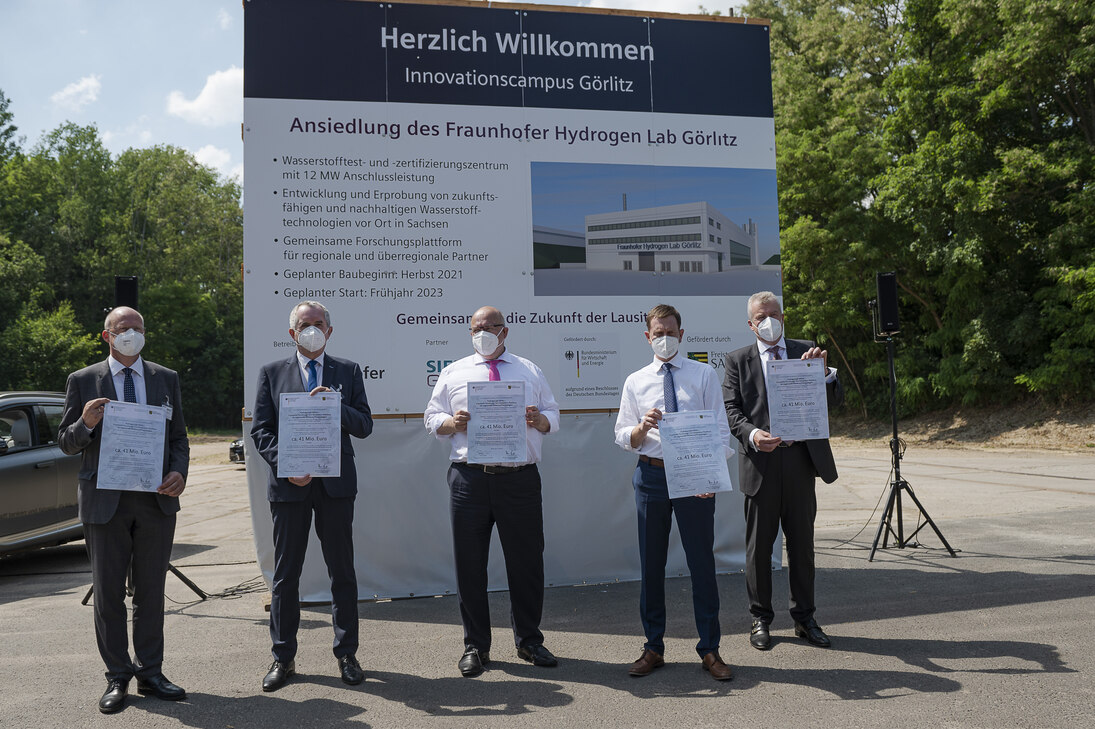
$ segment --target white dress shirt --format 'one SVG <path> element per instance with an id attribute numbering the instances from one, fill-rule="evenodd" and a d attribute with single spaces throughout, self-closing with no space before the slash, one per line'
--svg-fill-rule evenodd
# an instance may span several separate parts
<path id="1" fill-rule="evenodd" d="M 630 442 L 631 433 L 650 409 L 665 410 L 663 361 L 655 357 L 651 363 L 629 375 L 622 388 L 621 402 L 615 427 L 615 442 L 623 449 L 662 460 L 663 454 L 659 429 L 650 429 L 638 448 L 632 448 Z M 723 443 L 725 456 L 729 458 L 735 452 L 730 445 L 731 433 L 728 422 L 720 383 L 715 370 L 709 365 L 688 359 L 679 352 L 669 362 L 672 368 L 678 411 L 714 410 L 719 424 L 720 439 Z"/>
<path id="2" fill-rule="evenodd" d="M 137 359 L 131 366 L 137 404 L 147 404 L 146 383 L 144 373 L 143 360 L 139 355 Z M 126 366 L 111 355 L 108 355 L 108 362 L 116 392 L 119 401 L 124 401 L 124 385 L 125 375 L 123 371 Z"/>
<path id="3" fill-rule="evenodd" d="M 476 353 L 451 363 L 441 371 L 423 416 L 426 430 L 440 440 L 450 440 L 450 461 L 467 462 L 468 444 L 467 433 L 459 431 L 448 435 L 437 434 L 438 429 L 459 410 L 468 410 L 467 383 L 489 381 L 489 369 L 486 359 Z M 526 406 L 535 406 L 548 420 L 550 426 L 548 433 L 555 433 L 559 427 L 559 407 L 540 368 L 531 361 L 513 354 L 506 350 L 497 358 L 500 381 L 525 381 Z M 526 427 L 526 433 L 529 463 L 540 462 L 543 433 L 532 427 Z M 527 465 L 523 463 L 495 463 L 482 465 L 516 466 Z"/>
<path id="4" fill-rule="evenodd" d="M 302 380 L 302 384 L 306 391 L 310 391 L 308 387 L 308 363 L 313 360 L 306 357 L 297 350 L 296 355 Z M 323 370 L 325 351 L 320 353 L 314 360 L 317 364 L 316 370 L 317 386 L 323 386 Z"/>

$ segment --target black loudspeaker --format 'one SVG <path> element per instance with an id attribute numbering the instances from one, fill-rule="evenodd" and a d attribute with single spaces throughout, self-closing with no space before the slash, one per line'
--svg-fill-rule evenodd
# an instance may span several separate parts
<path id="1" fill-rule="evenodd" d="M 134 276 L 115 276 L 115 288 L 114 307 L 125 306 L 138 310 L 138 277 Z"/>
<path id="2" fill-rule="evenodd" d="M 876 276 L 877 298 L 877 308 L 879 319 L 879 334 L 893 334 L 899 332 L 898 302 L 896 278 L 895 272 L 878 272 Z"/>

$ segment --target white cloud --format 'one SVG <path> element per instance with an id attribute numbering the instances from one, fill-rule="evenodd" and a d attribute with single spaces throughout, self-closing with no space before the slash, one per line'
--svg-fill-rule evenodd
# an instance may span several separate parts
<path id="1" fill-rule="evenodd" d="M 100 75 L 94 74 L 84 77 L 56 92 L 49 98 L 57 106 L 73 112 L 77 112 L 87 105 L 97 100 L 101 89 Z"/>
<path id="2" fill-rule="evenodd" d="M 205 166 L 215 169 L 223 176 L 228 178 L 235 177 L 242 185 L 243 177 L 243 163 L 233 163 L 231 153 L 227 150 L 210 144 L 202 147 L 193 153 L 195 160 Z"/>
<path id="3" fill-rule="evenodd" d="M 225 9 L 221 8 L 218 13 L 218 23 L 221 30 L 230 30 L 233 21 L 232 17 Z"/>
<path id="4" fill-rule="evenodd" d="M 167 102 L 167 112 L 192 123 L 213 127 L 242 121 L 243 70 L 235 66 L 225 70 L 215 72 L 207 77 L 205 85 L 197 97 L 191 100 L 186 98 L 183 92 L 175 90 L 169 94 Z"/>
<path id="5" fill-rule="evenodd" d="M 231 160 L 231 153 L 225 149 L 219 148 L 213 145 L 205 145 L 193 153 L 194 157 L 200 164 L 220 170 L 222 170 L 228 165 Z"/>
<path id="6" fill-rule="evenodd" d="M 693 15 L 699 14 L 701 5 L 705 7 L 708 11 L 721 10 L 722 14 L 727 14 L 729 6 L 722 0 L 718 1 L 708 0 L 660 0 L 656 3 L 649 0 L 591 0 L 587 2 L 580 2 L 581 5 L 596 8 L 609 8 L 642 11 L 676 13 Z"/>
<path id="7" fill-rule="evenodd" d="M 116 154 L 128 148 L 142 148 L 150 146 L 153 142 L 153 132 L 148 128 L 149 120 L 148 115 L 142 115 L 133 122 L 123 127 L 111 129 L 105 129 L 101 131 L 101 137 L 104 144 Z"/>

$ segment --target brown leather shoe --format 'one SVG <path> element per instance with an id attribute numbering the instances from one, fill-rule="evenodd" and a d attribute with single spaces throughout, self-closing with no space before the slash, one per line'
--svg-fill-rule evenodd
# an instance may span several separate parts
<path id="1" fill-rule="evenodd" d="M 664 666 L 664 660 L 662 655 L 648 649 L 644 649 L 642 656 L 629 667 L 629 674 L 634 677 L 640 677 L 648 675 L 658 668 Z"/>
<path id="2" fill-rule="evenodd" d="M 723 662 L 718 652 L 711 652 L 704 656 L 702 660 L 703 669 L 709 673 L 716 680 L 723 681 L 732 679 L 733 675 L 731 669 L 727 664 Z"/>

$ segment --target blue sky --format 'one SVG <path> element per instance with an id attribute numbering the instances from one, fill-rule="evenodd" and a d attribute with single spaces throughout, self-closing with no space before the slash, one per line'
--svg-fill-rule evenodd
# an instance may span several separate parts
<path id="1" fill-rule="evenodd" d="M 239 0 L 0 0 L 0 28 L 5 29 L 0 47 L 0 87 L 8 98 L 18 132 L 30 146 L 65 121 L 97 127 L 108 150 L 117 155 L 128 148 L 167 144 L 190 150 L 200 162 L 243 181 L 242 123 L 243 7 Z M 534 4 L 600 7 L 683 13 L 697 13 L 700 3 L 693 0 L 529 0 Z M 709 4 L 726 12 L 729 6 Z"/>

